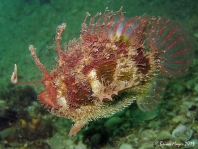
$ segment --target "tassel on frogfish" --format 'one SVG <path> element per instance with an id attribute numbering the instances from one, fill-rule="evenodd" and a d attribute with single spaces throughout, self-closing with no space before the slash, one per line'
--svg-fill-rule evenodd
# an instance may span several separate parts
<path id="1" fill-rule="evenodd" d="M 43 74 L 43 80 L 40 82 L 45 86 L 45 90 L 38 94 L 38 98 L 45 106 L 49 111 L 56 114 L 73 120 L 74 124 L 70 131 L 69 136 L 75 135 L 83 126 L 94 119 L 101 118 L 119 111 L 131 104 L 135 100 L 139 108 L 143 111 L 149 111 L 154 108 L 159 104 L 168 83 L 168 77 L 178 77 L 188 69 L 193 59 L 193 45 L 187 32 L 178 24 L 166 18 L 157 17 L 157 18 L 146 16 L 140 16 L 125 20 L 123 13 L 122 8 L 116 12 L 111 12 L 107 8 L 103 14 L 98 13 L 87 22 L 89 16 L 88 12 L 82 25 L 80 37 L 69 41 L 67 49 L 63 49 L 60 43 L 61 35 L 67 24 L 58 25 L 55 40 L 56 45 L 55 49 L 58 53 L 59 58 L 56 66 L 51 72 L 47 72 L 36 55 L 34 46 L 30 45 L 29 48 L 37 66 Z M 19 83 L 17 77 L 17 68 L 15 64 L 15 70 L 11 78 L 13 83 Z"/>

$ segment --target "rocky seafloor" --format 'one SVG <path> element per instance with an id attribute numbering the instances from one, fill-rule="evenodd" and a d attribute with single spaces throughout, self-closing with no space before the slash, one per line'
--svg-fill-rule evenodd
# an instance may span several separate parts
<path id="1" fill-rule="evenodd" d="M 197 72 L 193 72 L 197 65 L 193 66 L 188 73 L 176 80 L 170 80 L 170 82 L 162 102 L 157 109 L 145 113 L 139 110 L 135 103 L 124 110 L 106 118 L 101 119 L 89 123 L 83 130 L 79 132 L 77 136 L 71 138 L 67 136 L 71 125 L 72 125 L 71 121 L 64 118 L 60 118 L 45 111 L 45 110 L 36 99 L 36 93 L 30 86 L 22 87 L 11 85 L 9 86 L 10 90 L 1 94 L 0 107 L 1 105 L 0 126 L 0 136 L 1 140 L 0 144 L 0 148 L 5 148 L 9 149 L 13 148 L 18 149 L 66 149 L 101 149 L 109 149 L 113 148 L 126 149 L 147 148 L 145 149 L 160 148 L 195 148 L 198 144 L 198 87 L 196 83 L 197 77 Z"/>

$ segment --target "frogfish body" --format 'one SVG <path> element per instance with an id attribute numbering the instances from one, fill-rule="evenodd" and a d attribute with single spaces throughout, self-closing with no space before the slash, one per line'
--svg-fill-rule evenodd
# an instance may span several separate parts
<path id="1" fill-rule="evenodd" d="M 149 111 L 155 108 L 159 104 L 167 85 L 169 77 L 178 77 L 188 69 L 193 59 L 193 46 L 188 34 L 183 29 L 180 25 L 166 18 L 157 17 L 157 18 L 146 16 L 140 16 L 125 20 L 122 8 L 116 12 L 113 12 L 106 9 L 103 15 L 98 13 L 88 21 L 89 16 L 88 12 L 82 25 L 81 33 L 79 38 L 70 40 L 67 47 L 61 46 L 60 41 L 62 32 L 66 27 L 66 23 L 58 26 L 55 39 L 56 44 L 55 49 L 58 53 L 57 65 L 48 73 L 39 60 L 35 52 L 35 49 L 31 44 L 29 48 L 36 64 L 43 74 L 42 84 L 46 87 L 38 96 L 39 99 L 49 111 L 56 114 L 73 120 L 74 124 L 70 131 L 69 136 L 75 135 L 84 125 L 93 120 L 107 116 L 128 107 L 134 100 L 142 111 Z"/>

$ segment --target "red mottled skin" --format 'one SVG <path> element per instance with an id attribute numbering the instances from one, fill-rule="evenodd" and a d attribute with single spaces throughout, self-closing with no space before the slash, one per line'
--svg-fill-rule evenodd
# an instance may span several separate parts
<path id="1" fill-rule="evenodd" d="M 58 53 L 59 57 L 57 66 L 49 74 L 36 56 L 35 49 L 32 45 L 29 48 L 36 64 L 43 74 L 42 84 L 46 87 L 38 96 L 39 100 L 45 105 L 50 112 L 55 113 L 60 116 L 72 119 L 75 122 L 70 131 L 69 136 L 75 135 L 82 127 L 90 121 L 99 118 L 112 114 L 128 106 L 135 100 L 142 111 L 148 111 L 156 107 L 160 102 L 168 82 L 167 77 L 177 77 L 187 70 L 190 65 L 193 58 L 193 52 L 191 43 L 187 33 L 176 23 L 167 19 L 161 18 L 156 18 L 145 16 L 135 17 L 125 21 L 122 9 L 116 12 L 112 12 L 106 9 L 103 15 L 99 13 L 92 17 L 87 26 L 88 12 L 82 25 L 81 34 L 79 39 L 74 39 L 69 42 L 67 47 L 62 47 L 60 43 L 61 35 L 67 24 L 58 25 L 55 39 L 56 45 L 55 49 Z M 17 75 L 13 72 L 12 81 L 16 82 Z"/>

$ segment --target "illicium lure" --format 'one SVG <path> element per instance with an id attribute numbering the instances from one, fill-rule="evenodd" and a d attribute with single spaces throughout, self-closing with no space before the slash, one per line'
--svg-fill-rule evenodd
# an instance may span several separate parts
<path id="1" fill-rule="evenodd" d="M 157 17 L 157 18 L 146 16 L 138 16 L 125 21 L 122 8 L 115 13 L 106 9 L 104 14 L 98 13 L 87 23 L 88 18 L 90 15 L 88 12 L 82 25 L 81 33 L 79 38 L 69 41 L 67 48 L 61 46 L 60 41 L 63 30 L 67 27 L 65 23 L 57 27 L 55 41 L 56 44 L 55 49 L 58 53 L 57 66 L 48 73 L 45 68 L 36 55 L 34 46 L 30 44 L 29 49 L 37 67 L 39 68 L 43 75 L 43 79 L 40 83 L 44 85 L 46 89 L 39 93 L 38 98 L 45 106 L 49 111 L 56 114 L 73 120 L 74 124 L 70 131 L 69 136 L 75 135 L 82 127 L 90 121 L 107 116 L 121 110 L 130 105 L 135 99 L 139 108 L 143 111 L 148 111 L 156 107 L 160 102 L 168 82 L 168 77 L 178 77 L 188 69 L 193 59 L 193 46 L 189 36 L 180 25 L 166 18 Z M 19 83 L 17 77 L 17 67 L 16 64 L 11 80 L 14 83 Z"/>

